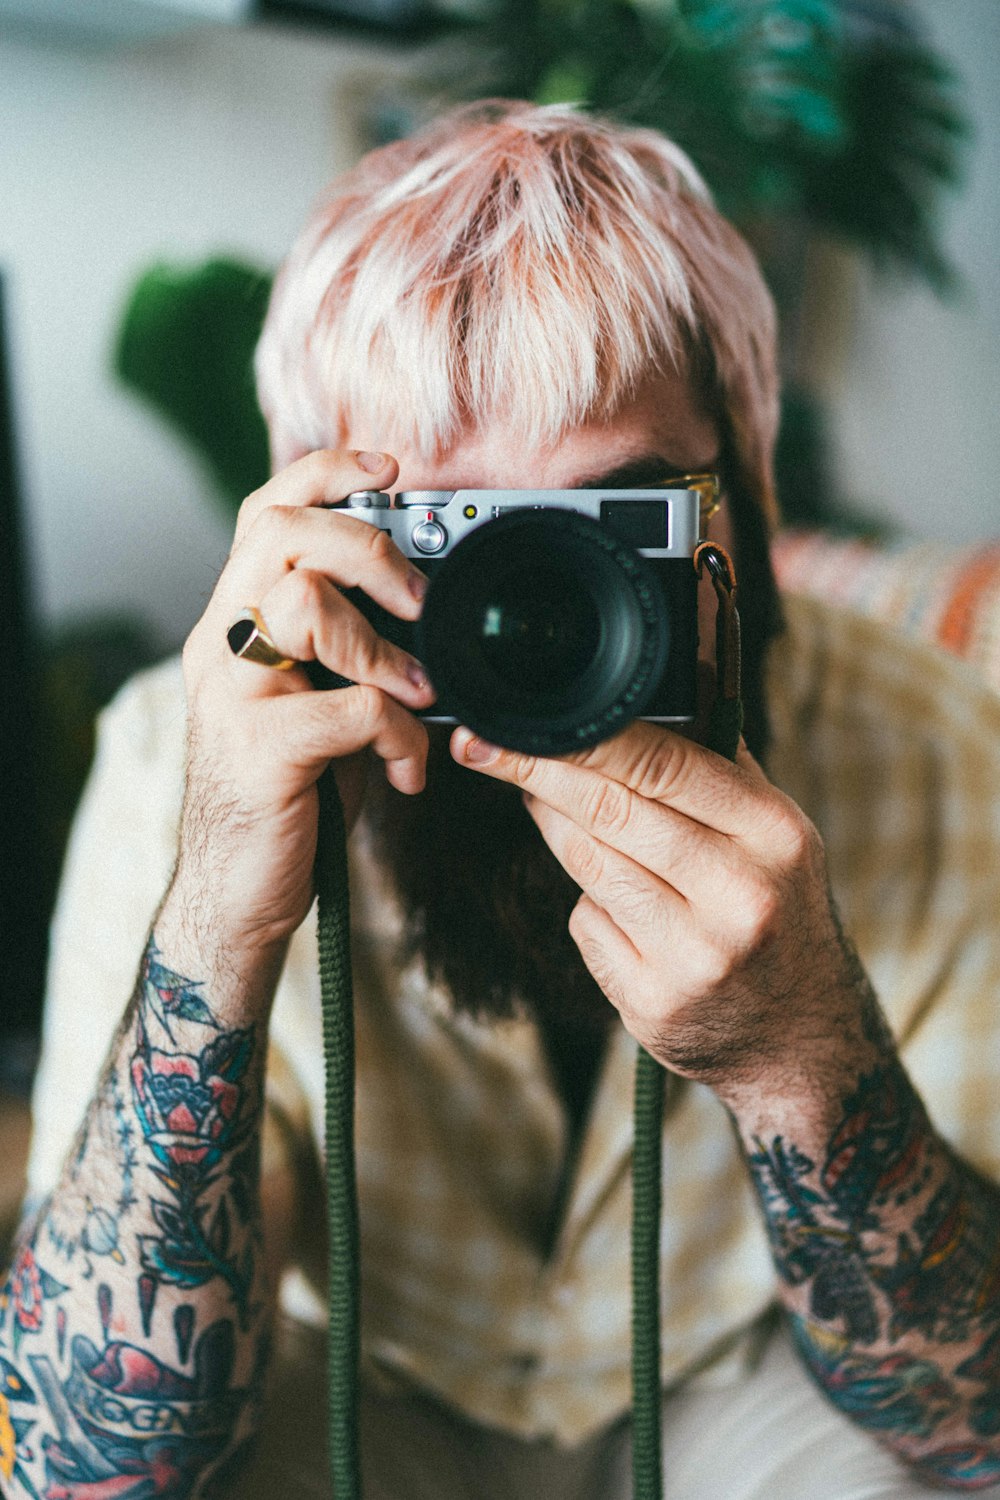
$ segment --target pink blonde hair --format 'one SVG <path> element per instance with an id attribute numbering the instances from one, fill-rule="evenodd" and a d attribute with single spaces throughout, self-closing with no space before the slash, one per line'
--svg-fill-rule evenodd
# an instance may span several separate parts
<path id="1" fill-rule="evenodd" d="M 749 248 L 714 208 L 701 177 L 681 149 L 660 134 L 596 119 L 568 106 L 489 101 L 452 110 L 415 136 L 373 152 L 331 186 L 280 270 L 257 353 L 258 393 L 270 427 L 275 467 L 312 448 L 350 444 L 440 457 L 470 428 L 501 424 L 530 444 L 551 444 L 586 420 L 612 417 L 655 370 L 669 364 L 697 380 L 708 411 L 719 420 L 734 480 L 773 518 L 772 456 L 779 408 L 773 304 Z"/>

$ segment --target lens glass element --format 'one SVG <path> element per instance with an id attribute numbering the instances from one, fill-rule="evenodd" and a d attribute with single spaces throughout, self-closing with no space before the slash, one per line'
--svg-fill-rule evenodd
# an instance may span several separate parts
<path id="1" fill-rule="evenodd" d="M 571 573 L 563 567 L 542 564 L 504 573 L 493 582 L 482 605 L 480 647 L 484 663 L 496 674 L 497 680 L 517 692 L 559 692 L 574 685 L 593 663 L 602 642 L 602 619 L 592 593 L 581 589 Z"/>

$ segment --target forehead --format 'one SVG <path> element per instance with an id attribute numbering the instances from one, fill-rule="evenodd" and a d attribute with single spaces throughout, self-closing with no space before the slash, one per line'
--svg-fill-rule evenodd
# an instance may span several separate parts
<path id="1" fill-rule="evenodd" d="M 400 451 L 394 455 L 400 460 L 399 488 L 572 488 L 601 481 L 610 473 L 635 467 L 635 477 L 622 478 L 622 483 L 652 482 L 655 477 L 713 467 L 718 447 L 718 430 L 683 377 L 670 370 L 648 381 L 614 417 L 588 422 L 567 432 L 558 443 L 542 448 L 530 448 L 508 428 L 471 429 L 449 452 L 430 462 Z"/>

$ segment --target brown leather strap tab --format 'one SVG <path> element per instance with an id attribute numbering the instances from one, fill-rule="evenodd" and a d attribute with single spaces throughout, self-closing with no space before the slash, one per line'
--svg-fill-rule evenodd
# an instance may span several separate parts
<path id="1" fill-rule="evenodd" d="M 724 701 L 733 702 L 741 697 L 740 662 L 741 658 L 740 623 L 736 603 L 737 583 L 734 565 L 727 551 L 716 543 L 701 542 L 695 550 L 693 561 L 699 578 L 707 571 L 714 587 L 717 599 L 716 636 L 716 665 L 718 690 Z"/>

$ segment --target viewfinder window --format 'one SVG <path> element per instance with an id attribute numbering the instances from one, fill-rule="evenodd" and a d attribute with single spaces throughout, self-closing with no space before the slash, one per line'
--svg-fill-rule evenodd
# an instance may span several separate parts
<path id="1" fill-rule="evenodd" d="M 602 501 L 600 508 L 601 525 L 606 525 L 616 538 L 636 548 L 651 548 L 666 549 L 669 544 L 668 506 L 667 502 L 622 500 L 618 501 Z"/>

